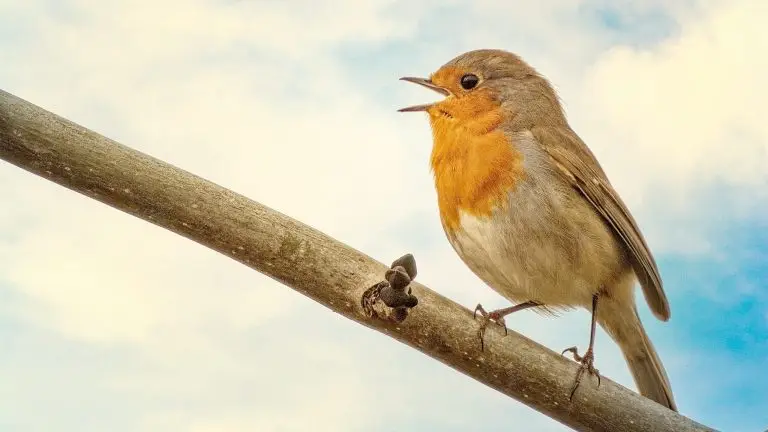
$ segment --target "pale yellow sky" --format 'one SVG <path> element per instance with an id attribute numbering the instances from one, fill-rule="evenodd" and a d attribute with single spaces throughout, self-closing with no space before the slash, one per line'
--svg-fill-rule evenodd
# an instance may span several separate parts
<path id="1" fill-rule="evenodd" d="M 425 117 L 395 113 L 396 109 L 434 96 L 396 81 L 401 75 L 426 75 L 463 50 L 490 47 L 519 51 L 555 82 L 576 131 L 588 142 L 639 220 L 657 254 L 718 254 L 700 214 L 719 208 L 717 199 L 693 200 L 716 186 L 740 191 L 728 205 L 739 217 L 766 208 L 768 125 L 764 120 L 763 99 L 768 92 L 768 40 L 762 27 L 768 4 L 757 0 L 662 2 L 620 1 L 613 11 L 623 17 L 626 28 L 603 29 L 597 16 L 610 5 L 602 0 L 543 0 L 536 6 L 511 6 L 501 1 L 400 2 L 222 1 L 69 0 L 60 2 L 0 0 L 0 87 L 107 136 L 207 178 L 306 222 L 386 262 L 409 250 L 418 257 L 421 281 L 466 305 L 504 305 L 501 299 L 465 269 L 441 235 L 427 159 L 431 137 Z M 15 363 L 0 367 L 0 377 L 20 394 L 14 407 L 35 427 L 13 430 L 97 430 L 113 416 L 121 425 L 113 430 L 162 431 L 415 430 L 497 430 L 498 424 L 474 424 L 477 415 L 510 425 L 515 422 L 532 431 L 565 430 L 562 426 L 424 357 L 342 319 L 284 287 L 202 247 L 5 164 L 0 166 L 0 286 L 10 299 L 0 307 L 0 326 L 17 326 L 40 343 L 34 346 L 13 346 Z M 588 340 L 586 313 L 547 320 L 530 313 L 514 317 L 507 325 L 557 350 Z M 658 344 L 684 412 L 705 413 L 694 397 L 701 389 L 681 381 L 689 360 L 702 352 L 680 348 L 662 338 Z M 601 372 L 632 388 L 632 383 L 617 349 L 601 333 L 596 361 Z M 74 384 L 28 384 L 43 368 L 54 376 L 71 375 Z M 412 392 L 398 396 L 400 378 L 411 380 Z M 61 396 L 59 403 L 35 399 L 39 391 Z M 662 336 L 668 327 L 650 321 L 649 333 Z M 403 421 L 388 429 L 386 420 L 401 412 Z M 53 424 L 33 416 L 50 409 Z M 96 418 L 69 417 L 73 408 Z M 394 209 L 389 204 L 399 199 L 408 205 Z"/>

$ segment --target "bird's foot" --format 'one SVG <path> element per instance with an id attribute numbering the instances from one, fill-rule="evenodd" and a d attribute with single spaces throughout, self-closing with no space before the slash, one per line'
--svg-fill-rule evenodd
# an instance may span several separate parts
<path id="1" fill-rule="evenodd" d="M 478 313 L 480 313 L 481 317 L 480 327 L 478 329 L 478 335 L 480 342 L 481 351 L 484 351 L 484 337 L 485 331 L 489 323 L 493 322 L 504 328 L 504 334 L 507 335 L 507 329 L 505 323 L 504 317 L 512 313 L 522 310 L 542 305 L 540 303 L 533 301 L 528 301 L 513 306 L 488 312 L 483 308 L 481 304 L 478 304 L 474 311 L 473 318 L 476 318 Z"/>
<path id="2" fill-rule="evenodd" d="M 477 333 L 480 343 L 481 351 L 484 351 L 484 337 L 485 331 L 489 323 L 493 322 L 504 328 L 505 336 L 507 333 L 507 329 L 505 323 L 504 316 L 501 312 L 504 310 L 497 310 L 489 312 L 486 311 L 481 304 L 478 304 L 473 314 L 473 319 L 477 318 L 478 313 L 481 315 L 479 327 Z"/>
<path id="3" fill-rule="evenodd" d="M 566 349 L 561 353 L 564 355 L 569 351 L 575 361 L 580 363 L 580 366 L 578 370 L 573 384 L 571 390 L 569 398 L 571 401 L 580 383 L 585 372 L 592 376 L 596 376 L 598 380 L 598 387 L 600 386 L 601 378 L 598 370 L 594 366 L 594 356 L 593 349 L 590 347 L 583 356 L 579 356 L 577 347 L 574 346 Z"/>

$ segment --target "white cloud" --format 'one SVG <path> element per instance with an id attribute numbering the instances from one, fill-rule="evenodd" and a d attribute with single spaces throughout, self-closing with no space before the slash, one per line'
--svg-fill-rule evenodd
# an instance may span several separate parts
<path id="1" fill-rule="evenodd" d="M 341 10 L 356 14 L 354 20 L 335 13 L 332 4 L 301 8 L 305 13 L 289 13 L 281 3 L 268 8 L 250 1 L 216 5 L 207 2 L 151 4 L 79 1 L 63 5 L 74 19 L 62 20 L 56 15 L 43 15 L 28 31 L 43 30 L 34 48 L 10 55 L 18 68 L 5 71 L 14 92 L 36 103 L 115 138 L 260 200 L 332 233 L 360 239 L 370 226 L 349 223 L 361 217 L 381 223 L 390 203 L 403 188 L 404 178 L 381 174 L 381 166 L 397 167 L 404 155 L 395 127 L 378 106 L 369 109 L 361 96 L 347 91 L 343 82 L 333 79 L 339 66 L 323 59 L 329 45 L 351 38 L 368 41 L 406 32 L 407 22 L 379 16 L 388 2 L 370 2 Z M 238 266 L 156 228 L 48 185 L 44 187 L 23 172 L 4 172 L 13 183 L 28 185 L 47 199 L 36 202 L 26 195 L 22 211 L 44 213 L 55 207 L 68 219 L 36 217 L 37 225 L 20 242 L 11 244 L 8 279 L 46 307 L 34 307 L 36 316 L 64 331 L 90 339 L 143 339 L 169 323 L 205 321 L 211 315 L 235 319 L 229 310 L 239 304 L 253 306 L 231 298 L 252 276 L 233 269 Z M 219 62 L 199 63 L 208 55 L 227 51 L 241 44 L 256 51 L 270 50 L 284 54 L 300 47 L 308 57 L 303 59 L 279 57 L 275 64 L 258 56 L 233 55 Z M 209 283 L 220 277 L 226 291 L 219 310 L 209 301 Z M 292 99 L 292 88 L 311 90 L 315 103 Z M 67 280 L 70 289 L 63 290 L 55 280 Z M 49 263 L 45 272 L 38 271 L 41 262 Z M 184 313 L 177 308 L 186 299 Z M 204 275 L 191 271 L 203 267 Z M 363 184 L 348 179 L 367 179 Z M 270 37 L 278 31 L 283 37 Z"/>
<path id="2" fill-rule="evenodd" d="M 505 303 L 464 268 L 440 233 L 427 165 L 429 134 L 426 118 L 397 116 L 393 108 L 351 82 L 347 66 L 334 55 L 341 44 L 384 45 L 437 31 L 446 39 L 418 39 L 408 71 L 386 63 L 369 66 L 392 75 L 374 89 L 431 97 L 395 81 L 399 75 L 429 72 L 463 49 L 491 46 L 521 51 L 561 89 L 576 129 L 596 151 L 615 183 L 661 244 L 671 234 L 663 228 L 673 216 L 690 226 L 694 211 L 685 200 L 662 221 L 650 215 L 647 197 L 662 183 L 668 193 L 683 197 L 706 178 L 741 186 L 763 186 L 767 131 L 760 118 L 760 95 L 765 93 L 766 47 L 757 23 L 766 7 L 745 0 L 721 5 L 687 2 L 672 12 L 680 27 L 673 37 L 658 46 L 619 47 L 603 53 L 607 36 L 573 18 L 593 2 L 549 1 L 540 6 L 510 8 L 500 2 L 442 3 L 461 12 L 451 18 L 427 2 L 412 6 L 396 1 L 344 2 L 169 1 L 160 3 L 83 0 L 63 2 L 0 2 L 0 17 L 12 16 L 18 33 L 7 39 L 0 29 L 0 78 L 5 89 L 81 124 L 274 207 L 388 262 L 407 249 L 416 253 L 422 281 L 470 307 L 479 301 L 492 308 Z M 5 207 L 0 210 L 0 277 L 20 298 L 1 307 L 2 314 L 84 344 L 126 349 L 138 358 L 134 370 L 116 370 L 111 385 L 135 400 L 178 399 L 201 409 L 146 405 L 143 430 L 304 430 L 360 430 L 401 409 L 414 419 L 465 428 L 478 411 L 498 419 L 501 413 L 528 418 L 533 412 L 437 365 L 337 317 L 271 281 L 200 246 L 6 165 L 0 172 Z M 587 341 L 586 313 L 550 320 L 525 313 L 508 320 L 509 325 L 555 349 Z M 601 335 L 599 361 L 602 372 L 628 385 L 631 381 L 614 345 Z M 431 224 L 425 229 L 434 244 L 421 244 L 392 229 L 406 221 Z M 621 2 L 629 19 L 669 6 L 658 1 L 645 3 Z M 397 385 L 378 382 L 382 374 L 396 382 L 403 374 L 413 380 L 407 396 L 398 396 Z M 422 375 L 404 371 L 400 361 L 413 355 Z M 536 430 L 563 430 L 561 426 L 537 416 Z M 267 396 L 243 395 L 256 386 L 266 388 Z M 407 401 L 436 404 L 433 408 L 407 406 Z M 441 420 L 443 403 L 456 417 Z M 334 328 L 341 336 L 323 333 L 323 328 Z M 373 378 L 368 367 L 383 368 Z M 450 33 L 439 26 L 457 24 Z M 284 337 L 265 336 L 277 329 Z M 217 396 L 233 405 L 214 403 Z M 389 397 L 386 408 L 375 403 Z"/>
<path id="3" fill-rule="evenodd" d="M 768 74 L 768 44 L 758 17 L 768 12 L 768 5 L 759 1 L 726 2 L 693 21 L 682 18 L 680 35 L 651 48 L 616 47 L 603 54 L 591 68 L 576 110 L 589 143 L 595 148 L 610 176 L 635 207 L 654 200 L 653 195 L 665 194 L 664 209 L 670 216 L 670 225 L 685 225 L 686 231 L 705 222 L 692 206 L 701 204 L 692 200 L 704 189 L 724 185 L 753 191 L 747 201 L 764 200 L 768 175 L 764 168 L 768 162 L 768 126 L 761 118 L 762 96 L 768 92 L 768 85 L 762 77 Z M 668 228 L 663 234 L 657 229 L 656 237 L 667 248 L 673 248 L 679 237 L 665 243 L 662 238 L 674 230 Z M 726 211 L 724 203 L 712 202 L 715 211 Z M 691 243 L 703 240 L 691 237 L 681 248 L 690 249 Z"/>
<path id="4" fill-rule="evenodd" d="M 84 197 L 73 196 L 57 188 L 50 193 L 73 203 L 58 206 L 61 211 L 55 219 L 48 219 L 28 231 L 21 241 L 3 245 L 5 256 L 1 267 L 5 281 L 22 289 L 28 306 L 16 311 L 32 321 L 47 323 L 54 329 L 73 337 L 101 343 L 114 342 L 142 343 L 171 335 L 175 338 L 193 337 L 203 324 L 213 321 L 230 331 L 248 327 L 285 312 L 290 300 L 283 290 L 253 289 L 247 281 L 254 276 L 251 270 L 168 232 L 164 231 L 97 203 L 86 203 Z M 265 302 L 271 307 L 261 307 Z"/>
<path id="5" fill-rule="evenodd" d="M 382 166 L 396 167 L 404 153 L 394 124 L 363 97 L 349 90 L 339 78 L 343 71 L 328 56 L 335 43 L 351 39 L 367 42 L 408 33 L 409 21 L 383 16 L 388 2 L 336 4 L 293 3 L 289 11 L 284 4 L 185 2 L 150 3 L 77 1 L 19 13 L 30 19 L 21 43 L 0 40 L 3 71 L 4 89 L 116 139 L 234 189 L 339 236 L 365 242 L 373 228 L 386 224 L 388 205 L 403 188 L 404 178 L 381 174 Z M 239 359 L 227 343 L 231 335 L 263 332 L 273 323 L 300 319 L 283 315 L 301 310 L 300 297 L 255 272 L 177 236 L 7 166 L 1 174 L 9 205 L 0 215 L 9 239 L 0 243 L 0 275 L 19 295 L 18 301 L 3 307 L 4 313 L 30 325 L 45 327 L 75 341 L 123 347 L 138 353 L 143 369 L 115 379 L 117 387 L 140 398 L 159 394 L 184 400 L 187 389 L 206 401 L 203 390 L 233 395 L 243 391 L 243 384 L 271 388 L 249 408 L 204 407 L 194 415 L 183 410 L 181 424 L 173 422 L 174 410 L 157 406 L 147 411 L 147 430 L 156 430 L 168 419 L 179 428 L 194 431 L 240 424 L 266 430 L 301 430 L 312 424 L 320 430 L 358 429 L 375 416 L 367 405 L 370 392 L 361 386 L 350 351 L 332 348 L 335 339 L 309 345 L 303 332 L 293 329 L 294 338 L 274 338 Z M 286 365 L 284 343 L 291 341 L 301 348 Z M 327 371 L 309 375 L 315 367 Z M 199 380 L 208 370 L 210 378 Z"/>
<path id="6" fill-rule="evenodd" d="M 760 2 L 733 2 L 710 13 L 705 20 L 689 23 L 681 35 L 651 50 L 638 50 L 621 47 L 606 53 L 594 67 L 593 75 L 585 90 L 595 96 L 592 100 L 606 121 L 603 126 L 622 136 L 621 153 L 626 160 L 651 159 L 652 177 L 655 181 L 691 188 L 703 182 L 717 180 L 744 185 L 763 184 L 768 178 L 763 168 L 768 159 L 768 125 L 761 121 L 760 107 L 768 86 L 762 78 L 768 71 L 768 58 L 760 54 L 768 51 L 768 41 L 763 36 L 762 25 L 754 18 L 768 12 L 768 5 Z"/>
<path id="7" fill-rule="evenodd" d="M 147 398 L 160 393 L 202 408 L 191 414 L 186 408 L 161 410 L 147 416 L 142 427 L 149 431 L 174 430 L 193 432 L 215 430 L 241 431 L 254 430 L 316 430 L 323 431 L 364 429 L 370 421 L 382 417 L 375 408 L 375 395 L 359 377 L 366 375 L 365 364 L 355 364 L 353 349 L 342 341 L 308 341 L 301 332 L 286 332 L 283 326 L 267 327 L 268 335 L 262 328 L 258 343 L 243 336 L 228 338 L 230 345 L 216 344 L 209 347 L 202 346 L 188 347 L 175 357 L 153 362 L 135 373 L 112 383 L 114 387 L 134 395 Z M 265 355 L 264 346 L 279 350 L 279 355 Z M 189 358 L 188 362 L 178 363 L 180 358 Z M 286 359 L 294 359 L 287 366 Z"/>

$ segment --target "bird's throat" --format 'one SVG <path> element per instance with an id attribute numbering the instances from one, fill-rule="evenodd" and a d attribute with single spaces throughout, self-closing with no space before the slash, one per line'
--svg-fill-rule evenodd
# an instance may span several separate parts
<path id="1" fill-rule="evenodd" d="M 502 209 L 509 205 L 509 194 L 523 177 L 522 156 L 502 131 L 496 127 L 489 129 L 487 125 L 499 122 L 489 122 L 489 115 L 477 117 L 475 124 L 436 112 L 429 112 L 433 135 L 433 148 L 431 156 L 431 166 L 434 176 L 441 219 L 446 232 L 452 236 L 460 227 L 461 214 L 465 213 L 477 217 L 489 217 L 498 209 Z"/>

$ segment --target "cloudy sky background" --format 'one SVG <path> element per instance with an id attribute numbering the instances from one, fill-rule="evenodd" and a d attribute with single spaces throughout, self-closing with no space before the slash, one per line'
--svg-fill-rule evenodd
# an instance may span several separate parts
<path id="1" fill-rule="evenodd" d="M 758 0 L 664 2 L 660 0 L 425 1 L 113 0 L 0 0 L 0 88 L 89 128 L 278 209 L 386 262 L 409 250 L 416 255 L 422 282 L 469 307 L 481 302 L 491 308 L 507 304 L 463 267 L 442 235 L 428 164 L 431 137 L 425 116 L 398 114 L 395 109 L 436 97 L 423 89 L 397 81 L 402 75 L 426 75 L 460 52 L 477 48 L 502 48 L 518 52 L 552 80 L 564 101 L 571 123 L 593 150 L 639 220 L 658 259 L 672 306 L 672 321 L 660 324 L 641 302 L 641 314 L 667 368 L 682 413 L 724 431 L 754 431 L 768 428 L 768 193 L 768 125 L 764 117 L 768 80 L 768 37 L 763 29 L 768 3 Z M 384 336 L 350 322 L 267 278 L 207 249 L 9 165 L 0 162 L 0 425 L 2 431 L 269 431 L 566 430 L 563 426 Z M 509 326 L 556 350 L 588 341 L 588 314 L 580 310 L 552 320 L 525 311 L 508 320 Z M 597 348 L 597 365 L 604 374 L 634 389 L 618 349 L 600 332 Z M 398 196 L 409 206 L 393 211 L 386 204 Z"/>

